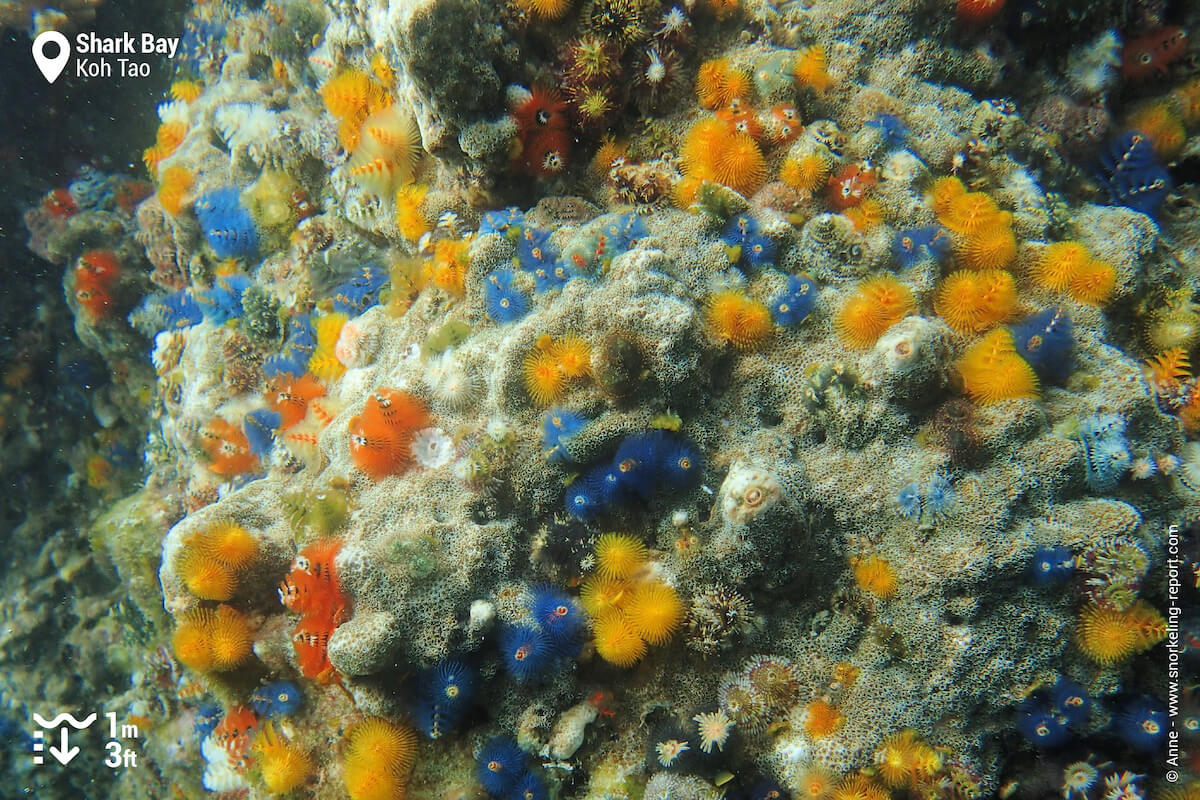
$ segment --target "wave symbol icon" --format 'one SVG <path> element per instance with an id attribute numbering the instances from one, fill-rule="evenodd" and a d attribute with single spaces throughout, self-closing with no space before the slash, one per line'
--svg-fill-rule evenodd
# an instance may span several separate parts
<path id="1" fill-rule="evenodd" d="M 88 727 L 95 721 L 97 714 L 94 712 L 82 721 L 76 719 L 71 715 L 67 713 L 61 713 L 50 720 L 47 720 L 40 715 L 34 712 L 33 717 L 34 721 L 41 727 L 45 729 L 51 729 L 56 728 L 65 721 L 77 730 L 82 730 Z"/>

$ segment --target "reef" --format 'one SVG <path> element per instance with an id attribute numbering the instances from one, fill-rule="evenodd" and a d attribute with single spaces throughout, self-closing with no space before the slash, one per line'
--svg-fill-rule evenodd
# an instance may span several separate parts
<path id="1" fill-rule="evenodd" d="M 1151 3 L 609 1 L 196 3 L 157 132 L 144 151 L 145 181 L 88 169 L 26 213 L 30 250 L 60 270 L 78 340 L 119 377 L 87 401 L 96 409 L 140 416 L 142 485 L 114 493 L 86 527 L 92 562 L 138 618 L 121 658 L 154 655 L 111 702 L 148 723 L 144 747 L 156 783 L 184 796 L 305 792 L 316 797 L 778 798 L 1193 797 L 1194 770 L 1170 788 L 1144 764 L 1163 753 L 1169 614 L 1195 599 L 1190 579 L 1200 573 L 1200 395 L 1191 367 L 1199 343 L 1195 159 L 1200 158 L 1200 82 L 1185 33 L 1198 19 Z M 1168 554 L 1184 553 L 1186 596 L 1171 593 Z M 1169 621 L 1195 640 L 1196 608 Z M 123 774 L 119 796 L 138 796 L 147 786 Z"/>

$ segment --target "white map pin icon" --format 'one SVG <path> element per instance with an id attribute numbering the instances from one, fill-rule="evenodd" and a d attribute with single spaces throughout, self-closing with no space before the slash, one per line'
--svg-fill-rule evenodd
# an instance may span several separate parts
<path id="1" fill-rule="evenodd" d="M 48 83 L 53 84 L 66 67 L 71 55 L 70 45 L 67 37 L 58 31 L 50 30 L 40 33 L 33 42 L 33 56 L 36 64 Z M 52 57 L 45 56 L 46 46 L 51 43 L 58 44 L 58 54 Z"/>

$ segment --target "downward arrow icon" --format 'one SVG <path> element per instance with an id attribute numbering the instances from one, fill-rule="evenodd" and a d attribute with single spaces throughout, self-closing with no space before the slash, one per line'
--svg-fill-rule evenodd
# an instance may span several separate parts
<path id="1" fill-rule="evenodd" d="M 79 752 L 79 746 L 69 747 L 68 732 L 65 726 L 60 731 L 61 747 L 50 746 L 47 751 L 62 765 L 68 764 Z"/>

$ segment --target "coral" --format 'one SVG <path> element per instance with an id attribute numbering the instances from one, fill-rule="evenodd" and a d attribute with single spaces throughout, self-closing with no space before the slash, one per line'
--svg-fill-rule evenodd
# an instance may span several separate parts
<path id="1" fill-rule="evenodd" d="M 1185 60 L 1151 97 L 1114 83 L 1116 42 L 1153 29 L 1156 3 L 1012 2 L 983 29 L 953 23 L 952 3 L 553 0 L 200 3 L 188 16 L 176 105 L 163 106 L 157 192 L 129 213 L 144 187 L 88 174 L 37 204 L 30 233 L 59 268 L 75 327 L 105 363 L 91 376 L 74 355 L 40 364 L 38 342 L 58 342 L 55 303 L 10 342 L 0 432 L 17 467 L 35 439 L 64 435 L 22 415 L 24 389 L 58 384 L 66 420 L 100 428 L 62 451 L 77 478 L 61 484 L 72 513 L 143 475 L 167 522 L 103 548 L 122 583 L 71 580 L 81 565 L 37 515 L 14 529 L 15 545 L 64 582 L 102 598 L 65 615 L 34 613 L 44 593 L 13 569 L 5 641 L 67 625 L 84 669 L 66 692 L 119 685 L 125 662 L 141 664 L 122 707 L 164 719 L 156 769 L 121 773 L 147 796 L 194 792 L 426 796 L 711 798 L 989 796 L 1012 790 L 1058 795 L 1061 767 L 1085 756 L 1052 747 L 1082 738 L 1099 763 L 1125 761 L 1156 710 L 1114 695 L 1134 659 L 1102 663 L 1071 645 L 1074 612 L 1122 647 L 1106 614 L 1149 641 L 1161 625 L 1141 604 L 1157 601 L 1165 521 L 1197 515 L 1200 402 L 1189 367 L 1199 341 L 1187 187 L 1186 148 L 1166 174 L 1165 158 L 1199 116 Z M 404 713 L 428 763 L 390 770 L 391 737 L 355 726 Z M 208 632 L 225 602 L 254 634 L 214 653 Z M 211 549 L 200 540 L 226 520 L 245 532 Z M 252 704 L 258 716 L 211 711 L 212 700 Z M 167 651 L 140 659 L 132 644 L 166 639 Z M 996 84 L 1002 70 L 1024 63 L 1030 80 Z M 1112 113 L 1138 133 L 1106 140 Z M 135 586 L 144 623 L 117 600 Z M 154 372 L 134 368 L 152 336 Z M 1134 361 L 1155 353 L 1149 389 Z M 166 760 L 180 742 L 205 758 Z M 479 750 L 480 781 L 462 767 Z"/>
<path id="2" fill-rule="evenodd" d="M 747 524 L 767 512 L 778 503 L 782 493 L 782 489 L 777 478 L 769 473 L 746 464 L 738 463 L 732 466 L 721 487 L 719 494 L 722 512 L 726 519 L 735 524 Z"/>
<path id="3" fill-rule="evenodd" d="M 1030 364 L 1018 354 L 1011 332 L 999 327 L 989 333 L 966 350 L 957 363 L 957 368 L 962 380 L 964 392 L 975 402 L 984 405 L 996 403 L 1009 399 L 1037 397 L 1040 391 L 1038 378 Z"/>
<path id="4" fill-rule="evenodd" d="M 711 295 L 706 302 L 706 320 L 709 332 L 719 342 L 728 343 L 739 349 L 750 349 L 760 345 L 770 336 L 772 329 L 770 312 L 765 305 L 736 290 L 726 290 Z"/>
<path id="5" fill-rule="evenodd" d="M 916 310 L 915 300 L 909 288 L 891 276 L 882 276 L 859 283 L 854 294 L 846 300 L 834 318 L 834 326 L 843 342 L 853 348 L 862 349 L 870 346 L 891 326 Z"/>

